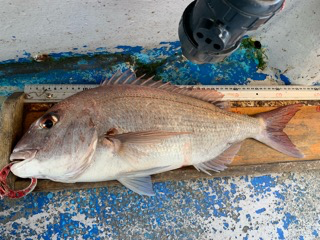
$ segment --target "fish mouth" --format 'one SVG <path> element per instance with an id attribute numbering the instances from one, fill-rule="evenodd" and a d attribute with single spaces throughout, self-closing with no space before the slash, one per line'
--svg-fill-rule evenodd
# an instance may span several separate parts
<path id="1" fill-rule="evenodd" d="M 10 161 L 19 161 L 12 165 L 10 169 L 13 174 L 17 176 L 22 178 L 26 178 L 33 177 L 34 174 L 33 174 L 36 169 L 34 165 L 35 161 L 34 161 L 36 154 L 39 150 L 31 149 L 26 149 L 28 150 L 17 151 L 19 150 L 14 150 L 12 154 L 10 156 Z"/>
<path id="2" fill-rule="evenodd" d="M 10 161 L 14 161 L 23 160 L 25 161 L 33 159 L 36 155 L 36 153 L 39 151 L 35 149 L 26 149 L 28 150 L 16 151 L 14 150 L 10 156 Z"/>

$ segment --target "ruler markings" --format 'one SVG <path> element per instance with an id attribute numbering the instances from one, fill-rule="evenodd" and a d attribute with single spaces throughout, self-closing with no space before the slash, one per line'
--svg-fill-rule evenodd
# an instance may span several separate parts
<path id="1" fill-rule="evenodd" d="M 224 94 L 223 100 L 228 101 L 255 100 L 320 100 L 320 87 L 316 86 L 294 86 L 290 85 L 274 86 L 250 86 L 244 85 L 240 86 L 202 85 L 189 85 L 187 86 L 177 86 L 180 87 L 193 87 L 203 89 L 211 89 L 216 90 Z M 89 89 L 91 89 L 100 86 L 96 84 L 74 84 L 76 85 L 68 84 L 41 84 L 37 85 L 26 85 L 24 91 L 26 94 L 26 102 L 55 102 L 60 101 L 76 93 Z"/>

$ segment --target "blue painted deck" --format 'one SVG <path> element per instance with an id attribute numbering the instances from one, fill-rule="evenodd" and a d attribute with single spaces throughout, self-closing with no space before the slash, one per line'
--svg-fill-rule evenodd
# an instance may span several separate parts
<path id="1" fill-rule="evenodd" d="M 155 76 L 159 79 L 181 85 L 199 84 L 208 85 L 214 84 L 219 85 L 247 84 L 251 80 L 265 80 L 269 75 L 258 71 L 258 67 L 264 64 L 266 58 L 259 55 L 264 55 L 263 50 L 254 48 L 249 38 L 246 44 L 242 44 L 240 48 L 222 63 L 197 65 L 185 59 L 182 55 L 179 42 L 161 42 L 158 48 L 146 49 L 140 46 L 118 46 L 118 53 L 110 52 L 105 48 L 97 48 L 97 52 L 88 52 L 84 54 L 75 54 L 71 52 L 57 53 L 50 54 L 46 61 L 40 62 L 36 62 L 29 53 L 25 53 L 26 58 L 15 60 L 10 60 L 0 63 L 0 95 L 6 95 L 18 90 L 23 90 L 24 84 L 61 84 L 65 83 L 78 84 L 83 84 L 88 83 L 92 84 L 99 83 L 107 77 L 109 77 L 119 69 L 125 69 L 129 67 L 139 70 L 138 74 L 148 73 Z M 276 74 L 271 76 L 283 84 L 290 84 L 290 80 L 279 70 L 276 70 Z"/>
<path id="2" fill-rule="evenodd" d="M 316 239 L 320 233 L 320 195 L 318 195 L 320 172 L 309 172 L 305 173 L 292 173 L 193 180 L 185 181 L 156 183 L 154 186 L 156 197 L 142 197 L 121 186 L 77 191 L 64 191 L 44 193 L 33 193 L 20 200 L 0 200 L 0 239 L 12 239 L 13 237 L 23 239 L 58 239 L 62 238 L 105 239 L 237 239 Z M 51 54 L 48 61 L 36 62 L 26 53 L 26 58 L 16 61 L 7 61 L 0 64 L 0 96 L 6 96 L 14 91 L 21 90 L 25 84 L 46 83 L 99 83 L 118 69 L 130 67 L 153 74 L 164 81 L 170 81 L 176 84 L 248 84 L 248 79 L 263 80 L 269 76 L 258 72 L 259 60 L 254 48 L 244 46 L 232 55 L 226 62 L 218 64 L 195 65 L 184 59 L 177 42 L 162 43 L 156 48 L 147 50 L 140 47 L 119 46 L 119 53 L 113 54 L 103 48 L 97 49 L 97 52 L 78 55 L 71 53 Z M 278 71 L 278 80 L 285 84 L 290 84 L 290 80 Z"/>
<path id="3" fill-rule="evenodd" d="M 21 200 L 1 200 L 0 223 L 1 221 L 0 234 L 3 239 L 11 239 L 11 235 L 23 239 L 33 238 L 44 239 L 77 238 L 80 234 L 83 239 L 145 239 L 310 239 L 316 239 L 320 232 L 319 206 L 320 196 L 314 189 L 319 189 L 319 171 L 306 174 L 277 174 L 261 176 L 248 176 L 228 178 L 222 178 L 158 183 L 154 184 L 156 197 L 142 197 L 123 187 L 102 188 L 76 191 L 62 191 L 50 193 L 33 193 Z"/>

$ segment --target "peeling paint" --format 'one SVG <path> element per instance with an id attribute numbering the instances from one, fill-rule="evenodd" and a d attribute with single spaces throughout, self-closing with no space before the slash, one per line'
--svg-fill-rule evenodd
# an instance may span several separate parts
<path id="1" fill-rule="evenodd" d="M 0 65 L 0 94 L 7 96 L 15 90 L 22 90 L 25 84 L 60 84 L 64 83 L 77 84 L 97 84 L 107 77 L 110 77 L 116 70 L 130 67 L 137 70 L 137 74 L 147 74 L 148 77 L 155 75 L 157 79 L 161 79 L 165 82 L 169 81 L 175 84 L 181 85 L 200 84 L 208 85 L 215 84 L 223 85 L 234 84 L 247 84 L 253 81 L 262 81 L 270 78 L 281 84 L 290 84 L 290 81 L 284 74 L 277 71 L 273 72 L 264 73 L 259 70 L 260 61 L 257 52 L 261 50 L 245 46 L 249 44 L 244 44 L 235 52 L 223 62 L 214 64 L 204 64 L 200 65 L 194 64 L 183 57 L 181 51 L 180 42 L 161 42 L 158 48 L 146 49 L 140 46 L 117 46 L 118 52 L 110 52 L 103 48 L 97 48 L 98 52 L 89 52 L 82 54 L 71 52 L 53 53 L 49 53 L 38 55 L 34 58 L 29 54 L 25 52 L 26 58 L 21 59 L 4 61 Z M 245 43 L 249 41 L 244 39 Z"/>
<path id="2" fill-rule="evenodd" d="M 214 238 L 225 239 L 302 239 L 312 239 L 317 236 L 320 228 L 319 214 L 320 210 L 319 204 L 320 196 L 312 190 L 320 188 L 320 184 L 317 180 L 320 176 L 318 171 L 298 174 L 279 174 L 256 176 L 231 177 L 209 179 L 156 183 L 154 185 L 156 197 L 142 197 L 122 186 L 75 191 L 61 191 L 50 193 L 33 193 L 20 200 L 1 200 L 0 229 L 0 234 L 6 239 L 14 234 L 18 237 L 25 238 L 35 235 L 42 239 L 63 238 L 73 238 L 80 235 L 84 239 L 100 238 L 121 239 L 129 236 L 135 239 L 158 239 L 162 238 L 179 239 L 210 239 Z"/>

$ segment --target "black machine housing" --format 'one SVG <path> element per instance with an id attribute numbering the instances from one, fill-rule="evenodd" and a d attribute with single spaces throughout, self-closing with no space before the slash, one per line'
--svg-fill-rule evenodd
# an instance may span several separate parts
<path id="1" fill-rule="evenodd" d="M 191 61 L 199 64 L 222 61 L 234 51 L 238 48 L 244 35 L 248 31 L 255 30 L 274 16 L 283 6 L 285 0 L 194 0 L 185 10 L 179 24 L 179 34 L 183 55 Z"/>

